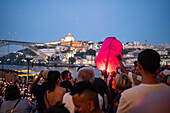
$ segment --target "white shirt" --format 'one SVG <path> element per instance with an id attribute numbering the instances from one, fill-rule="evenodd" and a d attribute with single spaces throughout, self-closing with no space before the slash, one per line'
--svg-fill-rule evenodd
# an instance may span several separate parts
<path id="1" fill-rule="evenodd" d="M 132 87 L 137 86 L 135 84 L 135 80 L 142 81 L 142 77 L 131 72 L 128 72 L 128 76 L 130 79 L 132 83 Z M 133 77 L 134 75 L 135 77 L 134 78 L 136 79 L 133 79 Z"/>
<path id="2" fill-rule="evenodd" d="M 121 97 L 119 103 L 118 110 L 117 108 L 117 113 L 128 113 L 131 108 L 132 108 L 133 104 L 134 104 L 141 99 L 155 92 L 163 90 L 170 90 L 170 87 L 162 83 L 156 84 L 145 84 L 141 83 L 141 84 L 132 88 L 130 88 L 126 90 L 123 93 L 122 91 Z"/>
<path id="3" fill-rule="evenodd" d="M 68 93 L 66 93 L 63 97 L 63 101 L 62 102 L 66 108 L 71 112 L 69 113 L 74 113 L 74 111 L 75 107 L 72 99 L 72 94 L 71 96 L 69 91 Z M 99 94 L 98 93 L 99 105 L 100 109 L 102 110 L 103 103 L 103 99 L 101 95 Z"/>

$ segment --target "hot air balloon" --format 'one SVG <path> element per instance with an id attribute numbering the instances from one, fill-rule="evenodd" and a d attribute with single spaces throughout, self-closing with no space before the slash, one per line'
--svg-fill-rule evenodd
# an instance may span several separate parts
<path id="1" fill-rule="evenodd" d="M 109 73 L 115 71 L 116 73 L 119 63 L 119 61 L 116 56 L 118 54 L 120 54 L 122 58 L 121 52 L 122 54 L 123 48 L 122 43 L 114 37 L 107 37 L 104 41 L 98 54 L 96 58 L 96 61 L 95 62 L 98 70 L 103 70 L 101 71 L 105 70 Z"/>

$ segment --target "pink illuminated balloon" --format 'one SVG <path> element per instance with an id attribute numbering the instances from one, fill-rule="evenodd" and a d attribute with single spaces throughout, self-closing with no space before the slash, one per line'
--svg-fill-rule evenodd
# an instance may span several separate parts
<path id="1" fill-rule="evenodd" d="M 96 58 L 96 63 L 95 61 L 98 70 L 106 70 L 108 72 L 116 71 L 118 67 L 119 63 L 118 59 L 116 57 L 117 54 L 120 54 L 122 57 L 121 52 L 122 54 L 123 48 L 122 43 L 114 37 L 107 37 L 104 41 L 98 54 Z"/>

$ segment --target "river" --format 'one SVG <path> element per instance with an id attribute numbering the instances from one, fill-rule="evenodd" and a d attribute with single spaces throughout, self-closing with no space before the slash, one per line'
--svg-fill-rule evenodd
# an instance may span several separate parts
<path id="1" fill-rule="evenodd" d="M 73 79 L 75 79 L 77 72 L 77 68 L 79 67 L 52 67 L 38 66 L 34 66 L 33 69 L 30 65 L 29 68 L 29 73 L 34 75 L 38 74 L 41 70 L 51 69 L 52 70 L 56 70 L 60 72 L 64 71 L 65 70 L 69 70 L 72 74 Z M 8 69 L 17 70 L 18 71 L 27 73 L 27 66 L 13 65 L 3 65 L 3 69 Z M 95 76 L 98 77 L 102 77 L 101 73 L 97 68 L 93 68 L 95 69 Z M 0 69 L 2 69 L 2 65 L 0 65 Z"/>

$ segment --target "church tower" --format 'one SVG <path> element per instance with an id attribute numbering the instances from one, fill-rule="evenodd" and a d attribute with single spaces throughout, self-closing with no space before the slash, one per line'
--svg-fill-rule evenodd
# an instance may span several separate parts
<path id="1" fill-rule="evenodd" d="M 74 41 L 74 37 L 70 34 L 72 33 L 70 33 L 66 36 L 64 41 Z"/>

